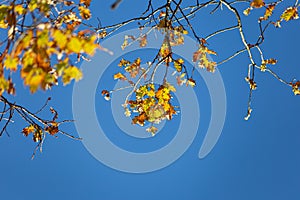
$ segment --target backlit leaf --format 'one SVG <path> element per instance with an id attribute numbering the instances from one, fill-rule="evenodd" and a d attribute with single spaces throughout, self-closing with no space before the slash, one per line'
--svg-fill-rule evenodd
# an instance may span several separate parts
<path id="1" fill-rule="evenodd" d="M 74 81 L 79 81 L 82 77 L 82 73 L 78 68 L 74 66 L 70 66 L 70 67 L 64 69 L 62 77 L 62 82 L 63 80 L 64 85 L 68 84 L 74 79 L 76 80 Z"/>
<path id="2" fill-rule="evenodd" d="M 116 80 L 117 79 L 123 80 L 127 80 L 126 76 L 122 75 L 124 74 L 118 73 L 114 75 L 114 79 Z"/>
<path id="3" fill-rule="evenodd" d="M 251 7 L 248 8 L 243 11 L 243 14 L 247 16 L 250 14 L 251 8 Z"/>
<path id="4" fill-rule="evenodd" d="M 8 54 L 4 63 L 4 66 L 8 69 L 12 71 L 16 71 L 17 69 L 18 64 L 19 60 L 18 57 L 13 58 L 13 57 L 9 55 Z"/>
<path id="5" fill-rule="evenodd" d="M 53 35 L 52 35 L 55 42 L 56 42 L 60 49 L 64 49 L 67 43 L 67 35 L 60 30 L 59 29 L 55 29 L 53 32 Z"/>
<path id="6" fill-rule="evenodd" d="M 286 21 L 292 20 L 293 19 L 297 19 L 299 18 L 298 14 L 297 7 L 290 7 L 286 9 L 280 17 L 282 19 Z"/>
<path id="7" fill-rule="evenodd" d="M 250 4 L 250 6 L 256 8 L 260 8 L 264 6 L 265 5 L 264 0 L 253 0 Z"/>
<path id="8" fill-rule="evenodd" d="M 28 127 L 23 128 L 22 133 L 25 134 L 23 135 L 27 137 L 29 134 L 34 132 L 35 131 L 35 127 L 33 125 L 29 125 Z"/>
<path id="9" fill-rule="evenodd" d="M 79 6 L 79 9 L 78 7 L 80 14 L 80 15 L 82 18 L 87 20 L 91 18 L 91 13 L 89 9 L 83 6 Z"/>
<path id="10" fill-rule="evenodd" d="M 181 72 L 182 70 L 182 65 L 184 62 L 184 60 L 180 58 L 174 61 L 174 66 L 177 72 Z"/>
<path id="11" fill-rule="evenodd" d="M 81 39 L 79 39 L 76 37 L 72 37 L 68 43 L 67 46 L 69 51 L 72 52 L 76 53 L 80 53 L 82 49 L 82 44 L 80 40 Z"/>

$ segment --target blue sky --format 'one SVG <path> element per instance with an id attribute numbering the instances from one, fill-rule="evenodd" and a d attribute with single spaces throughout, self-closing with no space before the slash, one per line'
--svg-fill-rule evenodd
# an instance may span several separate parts
<path id="1" fill-rule="evenodd" d="M 247 110 L 248 86 L 244 79 L 247 72 L 248 60 L 246 55 L 243 55 L 219 67 L 225 86 L 227 101 L 227 108 L 225 124 L 220 139 L 209 155 L 202 159 L 198 159 L 198 153 L 208 127 L 211 113 L 209 108 L 210 103 L 208 90 L 200 76 L 195 90 L 200 103 L 201 117 L 197 134 L 188 150 L 175 162 L 165 168 L 149 173 L 136 174 L 117 171 L 106 166 L 93 157 L 81 142 L 72 140 L 61 135 L 57 138 L 47 137 L 42 154 L 38 154 L 34 160 L 29 160 L 35 145 L 30 138 L 26 138 L 20 133 L 24 124 L 17 122 L 9 127 L 10 138 L 4 135 L 0 139 L 0 172 L 0 198 L 16 200 L 39 199 L 102 199 L 107 200 L 130 199 L 187 199 L 191 200 L 198 199 L 217 200 L 221 199 L 244 200 L 253 199 L 262 200 L 266 199 L 279 200 L 283 199 L 296 200 L 300 199 L 300 138 L 298 114 L 300 110 L 300 99 L 292 93 L 291 89 L 278 81 L 268 74 L 258 72 L 256 75 L 258 87 L 253 96 L 253 114 L 248 122 L 243 119 Z M 105 73 L 107 76 L 100 79 L 95 98 L 96 115 L 108 138 L 117 145 L 129 151 L 140 152 L 151 151 L 163 147 L 174 137 L 180 118 L 175 118 L 173 122 L 167 122 L 164 129 L 154 138 L 141 139 L 133 138 L 125 134 L 116 125 L 110 113 L 110 102 L 105 102 L 100 95 L 101 88 L 110 87 L 117 82 L 111 79 L 116 67 L 112 64 Z M 299 61 L 299 20 L 283 24 L 281 29 L 270 28 L 266 35 L 266 40 L 262 47 L 266 52 L 265 56 L 277 58 L 279 63 L 272 68 L 285 79 L 300 78 Z M 73 84 L 65 87 L 57 87 L 48 92 L 39 92 L 33 95 L 28 94 L 28 90 L 21 83 L 17 85 L 16 101 L 28 106 L 33 110 L 37 110 L 49 96 L 53 96 L 50 105 L 58 109 L 60 119 L 72 119 L 72 96 Z M 109 7 L 113 1 L 100 2 L 94 1 L 92 5 L 92 13 L 100 18 L 103 25 L 117 22 L 135 16 L 147 6 L 144 1 L 124 1 L 117 10 L 111 11 Z M 221 57 L 237 50 L 242 45 L 236 31 L 209 41 L 210 45 Z M 195 23 L 195 28 L 204 35 L 212 30 L 229 24 L 231 17 L 224 7 L 224 11 L 218 11 L 209 19 Z M 258 33 L 255 17 L 259 16 L 259 12 L 252 12 L 248 18 L 244 17 L 246 35 L 251 42 L 251 35 Z M 77 134 L 74 124 L 63 125 L 67 132 Z M 282 6 L 287 6 L 295 2 L 286 1 Z M 126 56 L 133 57 L 141 51 Z M 209 16 L 205 12 L 202 17 Z M 194 120 L 192 115 L 190 120 Z"/>

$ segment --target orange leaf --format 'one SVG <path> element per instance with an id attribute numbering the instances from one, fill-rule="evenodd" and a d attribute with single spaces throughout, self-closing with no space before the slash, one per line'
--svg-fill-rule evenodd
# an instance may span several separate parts
<path id="1" fill-rule="evenodd" d="M 116 80 L 117 79 L 123 80 L 127 80 L 126 76 L 122 75 L 124 74 L 118 73 L 114 75 L 114 79 Z"/>
<path id="2" fill-rule="evenodd" d="M 256 8 L 260 8 L 264 6 L 265 5 L 264 0 L 253 0 L 250 5 L 252 7 Z"/>
<path id="3" fill-rule="evenodd" d="M 274 8 L 275 10 L 275 5 L 273 4 L 271 5 L 269 5 L 266 9 L 265 13 L 263 17 L 260 17 L 260 20 L 267 20 L 273 13 Z"/>
<path id="4" fill-rule="evenodd" d="M 29 134 L 34 132 L 35 130 L 34 126 L 32 125 L 29 126 L 24 128 L 23 127 L 22 133 L 27 137 Z"/>

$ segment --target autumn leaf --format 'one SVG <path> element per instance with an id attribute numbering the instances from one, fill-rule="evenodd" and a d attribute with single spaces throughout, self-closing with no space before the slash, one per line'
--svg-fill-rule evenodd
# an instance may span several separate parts
<path id="1" fill-rule="evenodd" d="M 82 73 L 78 68 L 74 66 L 70 66 L 70 67 L 64 69 L 63 71 L 62 80 L 64 84 L 65 85 L 70 83 L 71 81 L 71 80 L 75 79 L 75 81 L 79 81 L 82 77 Z"/>
<path id="2" fill-rule="evenodd" d="M 91 0 L 80 0 L 80 3 L 82 3 L 86 6 L 89 7 L 91 2 Z"/>
<path id="3" fill-rule="evenodd" d="M 265 5 L 264 0 L 253 0 L 250 4 L 250 6 L 256 8 L 260 8 L 264 6 Z"/>
<path id="4" fill-rule="evenodd" d="M 174 66 L 177 72 L 181 72 L 182 70 L 182 66 L 184 62 L 184 60 L 180 58 L 176 60 L 174 60 Z"/>
<path id="5" fill-rule="evenodd" d="M 37 44 L 39 48 L 43 48 L 49 46 L 50 46 L 49 43 L 49 33 L 47 29 L 46 29 L 42 31 L 38 30 L 37 33 Z"/>
<path id="6" fill-rule="evenodd" d="M 59 29 L 55 29 L 52 34 L 54 41 L 56 42 L 60 49 L 64 49 L 66 47 L 67 41 L 67 35 L 60 30 Z"/>
<path id="7" fill-rule="evenodd" d="M 24 6 L 20 4 L 19 5 L 15 5 L 14 9 L 17 14 L 21 15 L 26 13 L 26 9 L 22 7 Z"/>
<path id="8" fill-rule="evenodd" d="M 54 135 L 58 133 L 59 129 L 58 130 L 58 126 L 55 126 L 51 125 L 53 126 L 49 126 L 45 128 L 45 131 L 49 133 L 50 135 Z"/>
<path id="9" fill-rule="evenodd" d="M 29 86 L 30 90 L 31 94 L 32 93 L 36 92 L 39 87 L 43 82 L 45 77 L 45 72 L 40 68 L 33 68 L 28 72 L 26 72 L 23 68 L 21 73 L 24 78 L 24 84 L 28 86 Z"/>
<path id="10" fill-rule="evenodd" d="M 14 57 L 14 58 L 10 55 L 8 54 L 5 61 L 4 62 L 4 66 L 8 69 L 12 71 L 16 71 L 17 69 L 18 64 L 19 60 L 18 57 Z"/>
<path id="11" fill-rule="evenodd" d="M 165 115 L 165 110 L 163 106 L 159 104 L 155 104 L 157 105 L 151 107 L 148 112 L 148 121 L 152 123 L 159 123 L 161 120 Z"/>
<path id="12" fill-rule="evenodd" d="M 151 126 L 145 130 L 153 135 L 151 136 L 155 136 L 155 135 L 158 130 L 156 127 L 152 126 Z"/>
<path id="13" fill-rule="evenodd" d="M 98 50 L 99 46 L 96 42 L 97 37 L 95 36 L 97 35 L 94 35 L 88 38 L 88 39 L 83 41 L 83 51 L 87 54 L 91 56 L 94 55 L 94 54 L 97 48 Z"/>
<path id="14" fill-rule="evenodd" d="M 31 12 L 32 12 L 37 8 L 38 8 L 37 0 L 31 0 L 28 6 L 30 11 Z"/>
<path id="15" fill-rule="evenodd" d="M 246 17 L 247 16 L 250 14 L 251 8 L 251 7 L 248 8 L 243 11 L 243 13 Z"/>
<path id="16" fill-rule="evenodd" d="M 291 21 L 289 20 L 297 19 L 299 18 L 298 14 L 297 7 L 290 7 L 286 9 L 280 17 L 282 19 L 286 21 Z"/>
<path id="17" fill-rule="evenodd" d="M 275 65 L 277 62 L 277 60 L 273 58 L 269 58 L 271 59 L 264 60 L 263 63 L 268 64 L 270 64 Z"/>
<path id="18" fill-rule="evenodd" d="M 3 92 L 8 90 L 9 86 L 9 82 L 3 77 L 0 77 L 0 94 L 1 96 Z"/>
<path id="19" fill-rule="evenodd" d="M 165 101 L 169 101 L 171 97 L 170 94 L 170 90 L 164 86 L 162 85 L 161 85 L 156 92 L 155 96 L 158 100 Z"/>
<path id="20" fill-rule="evenodd" d="M 140 126 L 144 126 L 146 119 L 147 121 L 147 116 L 145 112 L 142 113 L 132 119 L 132 123 L 135 124 L 139 124 Z"/>
<path id="21" fill-rule="evenodd" d="M 124 66 L 125 67 L 131 64 L 131 62 L 122 58 L 119 63 L 118 66 L 120 67 Z"/>
<path id="22" fill-rule="evenodd" d="M 268 18 L 272 15 L 275 8 L 275 4 L 270 4 L 272 5 L 269 5 L 266 9 L 264 16 L 259 18 L 261 20 L 265 20 L 270 19 Z"/>
<path id="23" fill-rule="evenodd" d="M 114 75 L 114 79 L 116 80 L 117 79 L 123 80 L 127 80 L 126 76 L 122 75 L 124 74 L 118 73 Z"/>
<path id="24" fill-rule="evenodd" d="M 34 132 L 35 131 L 35 127 L 33 125 L 29 125 L 28 127 L 23 128 L 22 133 L 25 134 L 23 135 L 27 137 L 29 134 Z"/>
<path id="25" fill-rule="evenodd" d="M 295 81 L 297 82 L 291 83 L 289 84 L 292 86 L 292 90 L 295 95 L 300 95 L 300 81 Z"/>
<path id="26" fill-rule="evenodd" d="M 171 52 L 172 54 L 171 48 L 167 42 L 165 41 L 164 41 L 159 51 L 159 56 L 160 54 L 161 58 L 163 58 L 165 63 L 167 64 L 165 65 L 170 65 L 168 64 L 172 61 L 171 58 Z"/>
<path id="27" fill-rule="evenodd" d="M 196 83 L 194 79 L 190 78 L 189 78 L 186 83 L 187 87 L 189 85 L 192 87 L 196 86 Z"/>
<path id="28" fill-rule="evenodd" d="M 176 91 L 175 87 L 171 84 L 167 82 L 165 82 L 164 85 L 164 87 L 168 89 L 169 91 L 176 92 Z"/>
<path id="29" fill-rule="evenodd" d="M 80 53 L 82 49 L 82 44 L 80 40 L 81 39 L 79 39 L 76 37 L 73 37 L 69 39 L 71 40 L 67 43 L 68 50 L 71 52 L 78 53 Z"/>
<path id="30" fill-rule="evenodd" d="M 205 68 L 210 72 L 214 72 L 215 70 L 216 64 L 217 66 L 216 62 L 211 61 L 208 57 L 207 58 L 208 54 L 211 54 L 216 55 L 216 52 L 212 50 L 209 50 L 206 46 L 202 45 L 200 45 L 200 47 L 195 53 L 194 51 L 193 58 L 193 62 L 197 62 L 198 60 L 198 66 L 201 68 Z"/>
<path id="31" fill-rule="evenodd" d="M 83 6 L 80 6 L 78 7 L 80 15 L 82 18 L 87 20 L 91 18 L 91 13 L 89 9 Z"/>

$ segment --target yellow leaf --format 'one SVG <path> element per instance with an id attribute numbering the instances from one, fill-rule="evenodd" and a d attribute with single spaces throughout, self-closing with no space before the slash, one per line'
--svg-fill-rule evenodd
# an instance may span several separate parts
<path id="1" fill-rule="evenodd" d="M 164 86 L 169 90 L 173 92 L 176 92 L 176 88 L 174 86 L 167 82 L 165 82 Z"/>
<path id="2" fill-rule="evenodd" d="M 8 27 L 8 23 L 4 22 L 5 21 L 0 21 L 0 28 L 7 29 Z"/>
<path id="3" fill-rule="evenodd" d="M 23 5 L 19 4 L 20 5 L 15 5 L 14 9 L 16 13 L 18 13 L 20 15 L 24 14 L 26 11 L 23 7 Z"/>
<path id="4" fill-rule="evenodd" d="M 92 36 L 88 39 L 83 42 L 83 49 L 85 53 L 91 56 L 94 55 L 95 52 L 98 47 L 99 49 L 99 45 L 96 42 L 97 37 L 95 36 L 96 35 Z"/>
<path id="5" fill-rule="evenodd" d="M 78 7 L 80 14 L 80 15 L 82 18 L 88 20 L 86 19 L 90 19 L 91 15 L 91 13 L 89 9 L 83 6 L 79 6 L 79 9 Z"/>
<path id="6" fill-rule="evenodd" d="M 39 87 L 42 83 L 44 81 L 45 73 L 42 69 L 38 68 L 33 68 L 27 73 L 24 73 L 25 79 L 24 80 L 24 84 L 28 86 L 29 86 L 30 90 L 31 94 L 32 93 L 36 92 Z M 25 75 L 26 74 L 26 77 Z"/>
<path id="7" fill-rule="evenodd" d="M 44 47 L 49 46 L 49 41 L 48 30 L 46 29 L 42 31 L 38 30 L 37 33 L 37 43 L 38 47 Z"/>
<path id="8" fill-rule="evenodd" d="M 299 18 L 298 14 L 297 7 L 290 7 L 286 9 L 280 17 L 282 19 L 286 21 L 292 20 L 293 19 L 297 19 Z"/>
<path id="9" fill-rule="evenodd" d="M 62 80 L 64 84 L 64 85 L 68 84 L 74 79 L 76 80 L 74 81 L 79 81 L 82 77 L 82 73 L 78 68 L 74 66 L 70 66 L 70 67 L 64 69 L 63 71 Z"/>
<path id="10" fill-rule="evenodd" d="M 0 94 L 1 96 L 3 92 L 9 89 L 9 83 L 4 77 L 0 77 Z"/>
<path id="11" fill-rule="evenodd" d="M 251 8 L 252 7 L 245 9 L 243 12 L 244 15 L 248 16 L 250 14 Z"/>
<path id="12" fill-rule="evenodd" d="M 80 39 L 76 37 L 72 37 L 68 43 L 67 46 L 69 51 L 76 53 L 80 53 L 82 50 L 82 44 Z"/>
<path id="13" fill-rule="evenodd" d="M 19 60 L 18 57 L 13 58 L 13 57 L 9 55 L 8 54 L 4 63 L 4 66 L 8 69 L 12 71 L 16 71 L 17 69 L 18 64 Z"/>
<path id="14" fill-rule="evenodd" d="M 119 73 L 115 74 L 114 77 L 115 81 L 117 79 L 126 80 L 127 79 L 123 74 Z"/>
<path id="15" fill-rule="evenodd" d="M 292 90 L 295 95 L 300 95 L 300 90 L 299 89 L 300 85 L 300 81 L 298 81 L 294 83 L 290 83 L 292 87 Z"/>
<path id="16" fill-rule="evenodd" d="M 38 8 L 37 2 L 38 4 L 37 0 L 31 0 L 28 6 L 30 11 L 31 12 L 32 12 L 37 8 Z"/>
<path id="17" fill-rule="evenodd" d="M 34 132 L 35 131 L 35 127 L 32 125 L 29 126 L 24 128 L 23 127 L 22 133 L 25 134 L 23 135 L 27 137 L 29 134 Z"/>
<path id="18" fill-rule="evenodd" d="M 52 35 L 55 42 L 56 42 L 60 49 L 64 49 L 67 43 L 67 35 L 60 30 L 56 29 L 54 30 Z"/>
<path id="19" fill-rule="evenodd" d="M 181 72 L 182 70 L 182 65 L 184 62 L 184 60 L 180 58 L 174 61 L 174 66 L 177 72 Z"/>

